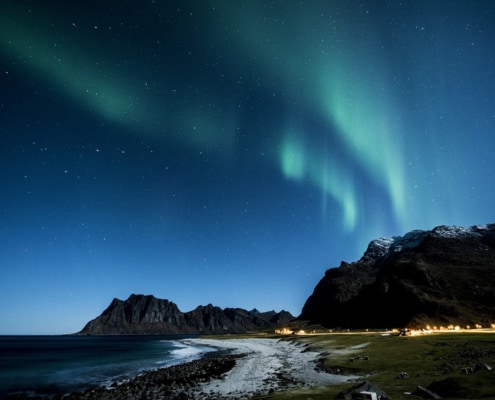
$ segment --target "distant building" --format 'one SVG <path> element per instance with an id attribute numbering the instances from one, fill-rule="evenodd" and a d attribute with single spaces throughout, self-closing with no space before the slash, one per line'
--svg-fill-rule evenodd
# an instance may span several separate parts
<path id="1" fill-rule="evenodd" d="M 294 334 L 294 331 L 288 328 L 280 328 L 282 329 L 277 329 L 275 330 L 275 334 L 282 334 L 287 335 Z"/>

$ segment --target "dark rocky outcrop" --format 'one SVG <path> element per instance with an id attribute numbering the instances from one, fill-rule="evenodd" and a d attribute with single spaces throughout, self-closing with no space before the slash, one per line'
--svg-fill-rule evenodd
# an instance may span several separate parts
<path id="1" fill-rule="evenodd" d="M 409 327 L 414 328 L 435 325 L 488 326 L 495 321 L 495 224 L 466 228 L 441 226 L 429 231 L 412 231 L 401 237 L 385 238 L 372 241 L 361 259 L 350 264 L 343 261 L 339 268 L 329 269 L 308 298 L 298 319 L 335 328 Z"/>
<path id="2" fill-rule="evenodd" d="M 137 295 L 133 294 L 126 301 L 114 299 L 106 310 L 98 317 L 90 321 L 79 334 L 103 335 L 126 334 L 212 334 L 241 333 L 266 329 L 277 326 L 282 323 L 288 318 L 293 319 L 291 314 L 284 311 L 271 315 L 271 320 L 263 317 L 264 313 L 254 313 L 238 308 L 231 308 L 221 309 L 210 304 L 206 306 L 200 306 L 190 312 L 182 313 L 174 303 L 167 300 L 156 298 L 150 295 Z"/>

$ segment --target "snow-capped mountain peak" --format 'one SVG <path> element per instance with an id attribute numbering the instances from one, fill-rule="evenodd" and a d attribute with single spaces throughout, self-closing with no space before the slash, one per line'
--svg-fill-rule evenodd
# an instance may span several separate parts
<path id="1" fill-rule="evenodd" d="M 387 256 L 392 253 L 401 251 L 405 249 L 409 249 L 414 248 L 421 244 L 425 238 L 429 236 L 454 239 L 459 238 L 463 238 L 467 236 L 482 236 L 493 224 L 488 225 L 478 225 L 469 227 L 449 226 L 442 225 L 436 227 L 430 231 L 422 230 L 413 230 L 401 236 L 388 237 L 384 237 L 371 241 L 363 257 L 363 261 L 370 261 Z"/>

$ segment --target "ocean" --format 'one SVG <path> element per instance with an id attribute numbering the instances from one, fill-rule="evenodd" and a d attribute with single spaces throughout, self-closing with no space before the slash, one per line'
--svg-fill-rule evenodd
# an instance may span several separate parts
<path id="1" fill-rule="evenodd" d="M 86 390 L 91 387 L 111 384 L 112 382 L 125 380 L 145 370 L 155 369 L 193 360 L 215 348 L 194 346 L 183 343 L 181 340 L 192 336 L 174 335 L 165 336 L 0 336 L 0 399 L 6 398 L 8 393 L 21 392 L 43 394 L 61 394 Z"/>

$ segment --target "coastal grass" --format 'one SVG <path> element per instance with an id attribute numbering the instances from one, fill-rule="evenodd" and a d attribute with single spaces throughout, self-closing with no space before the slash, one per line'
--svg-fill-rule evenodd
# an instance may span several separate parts
<path id="1" fill-rule="evenodd" d="M 418 385 L 429 387 L 442 394 L 442 398 L 473 398 L 495 399 L 495 369 L 490 371 L 482 369 L 468 374 L 462 372 L 463 368 L 470 367 L 474 369 L 479 362 L 495 368 L 495 332 L 475 332 L 448 332 L 408 337 L 378 333 L 334 333 L 292 337 L 288 340 L 297 340 L 306 345 L 309 349 L 324 352 L 322 366 L 329 371 L 340 371 L 344 374 L 357 374 L 363 377 L 359 381 L 365 380 L 376 385 L 392 399 L 406 398 L 411 399 L 423 398 L 414 393 Z M 343 390 L 356 383 L 313 388 L 302 388 L 294 390 L 275 392 L 257 399 L 333 399 Z"/>

